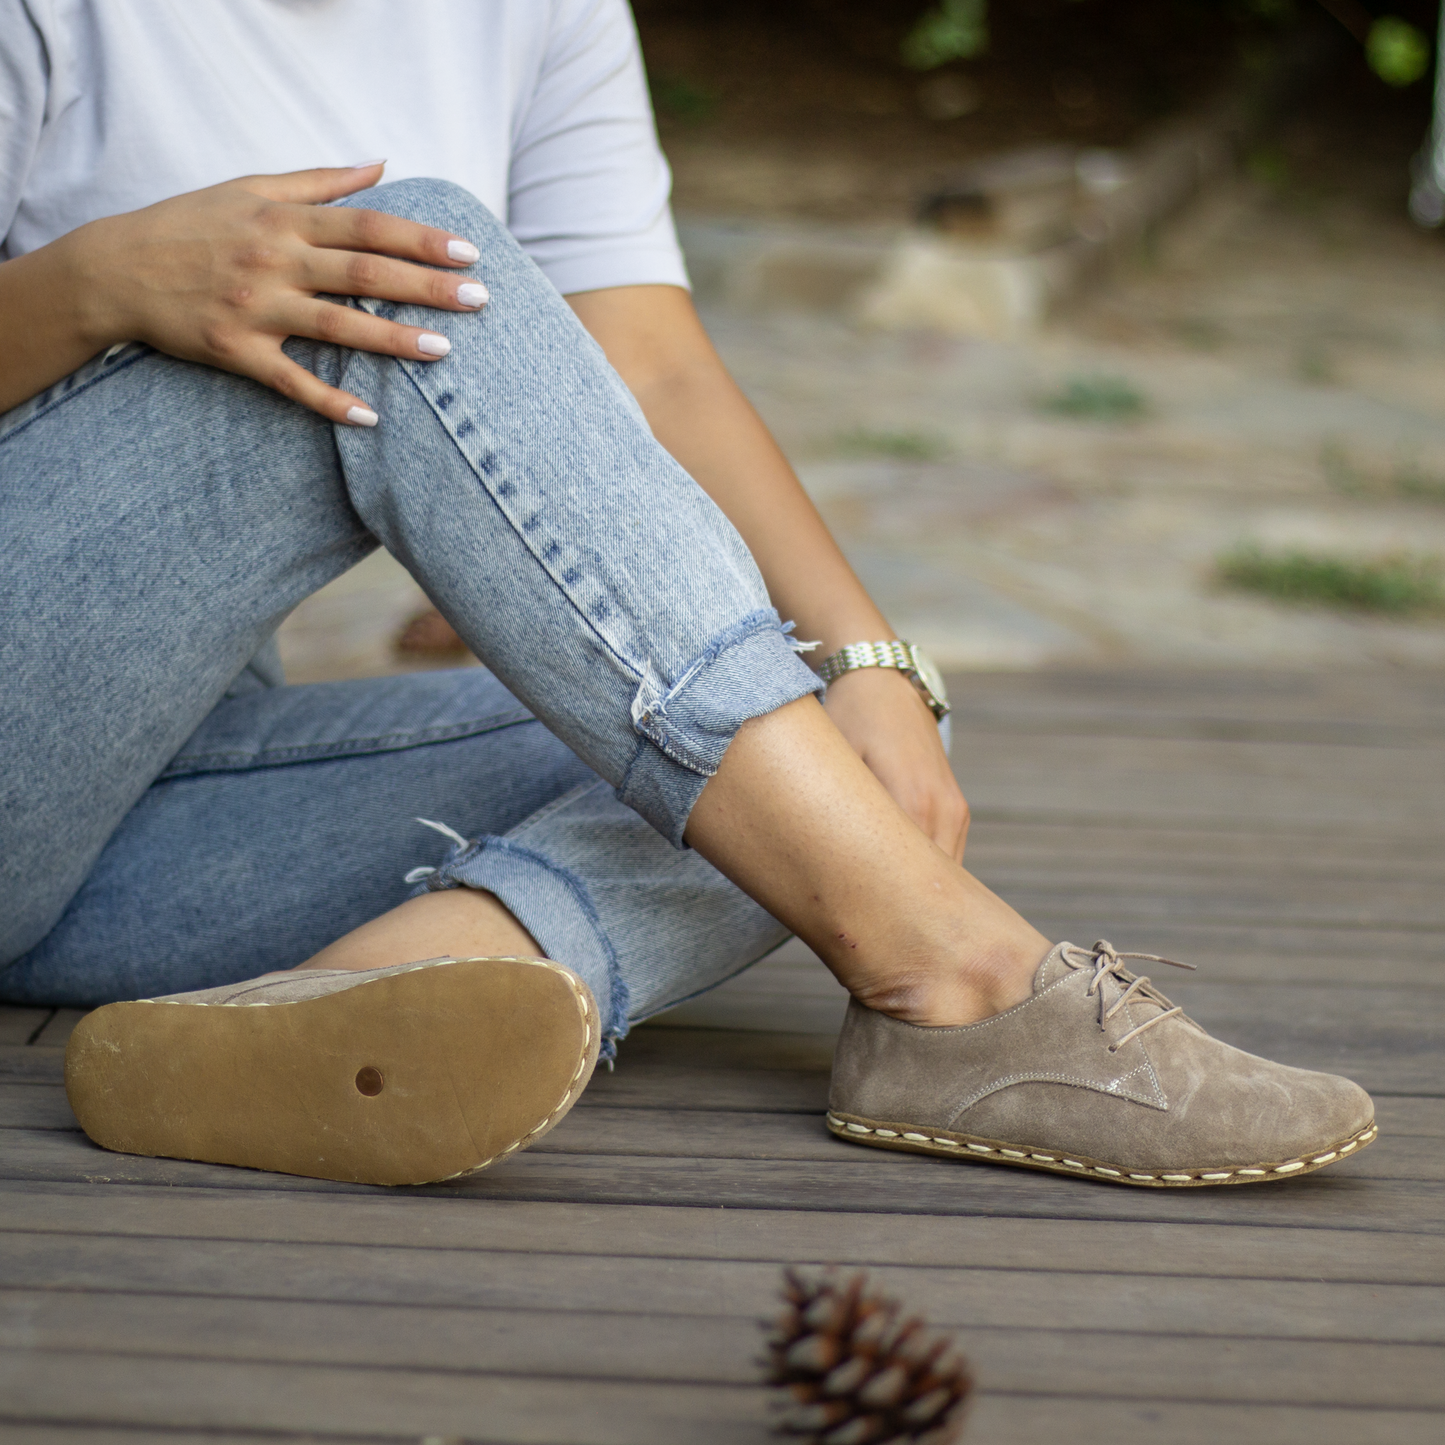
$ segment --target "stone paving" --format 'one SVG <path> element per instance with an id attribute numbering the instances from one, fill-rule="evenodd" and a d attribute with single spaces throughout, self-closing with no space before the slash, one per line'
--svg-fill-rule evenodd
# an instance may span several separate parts
<path id="1" fill-rule="evenodd" d="M 1214 189 L 1171 225 L 1153 252 L 1031 337 L 1009 342 L 870 332 L 842 314 L 808 310 L 743 314 L 699 298 L 717 345 L 789 453 L 849 555 L 895 626 L 955 669 L 1105 664 L 1314 667 L 1445 664 L 1445 615 L 1390 617 L 1282 604 L 1222 588 L 1213 577 L 1216 555 L 1240 541 L 1359 557 L 1445 554 L 1445 255 L 1440 236 L 1418 234 L 1393 209 L 1344 197 L 1291 200 L 1243 180 Z M 300 680 L 396 670 L 389 639 L 423 599 L 399 566 L 381 555 L 308 601 L 282 630 L 290 676 Z M 1145 406 L 1136 420 L 1094 420 L 1051 413 L 1043 403 L 1074 380 L 1124 381 Z"/>

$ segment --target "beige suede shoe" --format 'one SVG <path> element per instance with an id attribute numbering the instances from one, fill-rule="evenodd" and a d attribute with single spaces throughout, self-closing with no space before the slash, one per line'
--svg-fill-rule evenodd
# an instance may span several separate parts
<path id="1" fill-rule="evenodd" d="M 1007 1164 L 1148 1187 L 1236 1184 L 1296 1177 L 1354 1153 L 1377 1137 L 1372 1100 L 1348 1079 L 1272 1063 L 1216 1041 L 1152 986 L 1123 967 L 1123 957 L 1169 963 L 1152 955 L 1121 953 L 1102 940 L 1091 951 L 1061 942 L 1046 955 L 1035 976 L 1032 997 L 1014 1008 L 968 1027 L 930 1028 L 900 1022 L 851 1001 L 835 1055 L 827 1126 L 841 1138 L 880 1147 Z"/>
<path id="2" fill-rule="evenodd" d="M 524 958 L 442 959 L 363 971 L 302 969 L 226 987 L 105 1006 L 86 1016 L 74 1030 L 66 1052 L 66 1093 L 84 1131 L 99 1145 L 119 1152 L 207 1161 L 335 1180 L 391 1185 L 426 1183 L 475 1172 L 535 1142 L 566 1114 L 592 1075 L 600 1044 L 598 1011 L 590 989 L 573 971 L 551 961 Z"/>

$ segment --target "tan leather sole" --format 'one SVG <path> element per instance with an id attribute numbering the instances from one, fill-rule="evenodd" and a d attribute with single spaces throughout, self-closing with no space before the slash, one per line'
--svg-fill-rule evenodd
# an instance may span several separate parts
<path id="1" fill-rule="evenodd" d="M 134 1154 L 200 1160 L 328 1179 L 386 1185 L 423 1184 L 479 1170 L 532 1143 L 564 1117 L 592 1075 L 601 1039 L 592 994 L 571 971 L 544 960 L 475 959 L 424 965 L 302 1002 L 250 1005 L 132 1002 L 107 1005 L 86 1016 L 71 1035 L 66 1056 L 66 1090 L 85 1133 L 104 1148 Z"/>
<path id="2" fill-rule="evenodd" d="M 1377 1138 L 1378 1128 L 1375 1123 L 1335 1145 L 1295 1159 L 1266 1162 L 1247 1166 L 1143 1172 L 1076 1154 L 1066 1155 L 944 1130 L 923 1130 L 912 1125 L 880 1122 L 830 1111 L 826 1117 L 829 1130 L 842 1139 L 874 1147 L 924 1153 L 950 1158 L 1005 1164 L 1140 1187 L 1173 1188 L 1264 1182 L 1299 1176 L 1354 1154 Z"/>

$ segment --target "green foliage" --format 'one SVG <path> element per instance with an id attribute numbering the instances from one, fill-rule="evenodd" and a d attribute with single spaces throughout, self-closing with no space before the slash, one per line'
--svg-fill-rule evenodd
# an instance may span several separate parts
<path id="1" fill-rule="evenodd" d="M 1226 583 L 1264 593 L 1279 600 L 1383 612 L 1400 613 L 1441 608 L 1445 601 L 1439 560 L 1396 554 L 1374 560 L 1360 561 L 1296 550 L 1268 556 L 1255 545 L 1244 544 L 1217 559 L 1218 576 Z"/>
<path id="2" fill-rule="evenodd" d="M 1432 44 L 1415 26 L 1398 17 L 1386 16 L 1374 21 L 1368 33 L 1365 46 L 1368 63 L 1378 76 L 1393 87 L 1405 87 L 1420 79 L 1430 68 L 1432 57 Z"/>
<path id="3" fill-rule="evenodd" d="M 1064 415 L 1099 421 L 1112 422 L 1136 419 L 1144 414 L 1147 408 L 1144 396 L 1125 379 L 1103 376 L 1071 378 L 1060 391 L 1043 399 L 1041 405 L 1044 410 Z"/>
<path id="4" fill-rule="evenodd" d="M 941 0 L 925 13 L 903 39 L 899 54 L 905 65 L 920 71 L 930 70 L 954 60 L 975 58 L 988 48 L 987 0 Z"/>
<path id="5" fill-rule="evenodd" d="M 946 440 L 934 434 L 909 431 L 898 432 L 860 428 L 839 435 L 836 439 L 837 450 L 844 455 L 853 456 L 887 457 L 900 460 L 921 461 L 934 460 L 946 454 L 948 447 Z"/>
<path id="6" fill-rule="evenodd" d="M 716 92 L 679 76 L 657 75 L 650 78 L 650 88 L 654 107 L 658 113 L 687 124 L 699 124 L 711 119 L 718 109 L 719 97 Z"/>

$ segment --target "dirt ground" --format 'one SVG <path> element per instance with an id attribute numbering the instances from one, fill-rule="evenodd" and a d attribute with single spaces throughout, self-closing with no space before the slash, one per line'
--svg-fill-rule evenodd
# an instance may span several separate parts
<path id="1" fill-rule="evenodd" d="M 1445 557 L 1445 235 L 1417 232 L 1404 217 L 1408 159 L 1426 127 L 1425 87 L 1395 95 L 1351 62 L 1270 141 L 1163 230 L 1152 247 L 1033 336 L 1009 343 L 866 331 L 842 315 L 813 312 L 746 314 L 708 305 L 704 316 L 721 350 L 775 431 L 893 625 L 955 667 L 1030 667 L 1104 662 L 1282 666 L 1445 665 L 1445 616 L 1391 616 L 1285 604 L 1219 585 L 1215 559 L 1240 541 L 1368 558 L 1399 552 Z M 283 648 L 295 681 L 403 668 L 389 641 L 422 597 L 399 566 L 379 555 L 304 605 L 283 631 Z M 1056 414 L 1045 403 L 1072 383 L 1102 381 L 1129 387 L 1143 404 L 1138 417 L 1112 420 Z"/>

